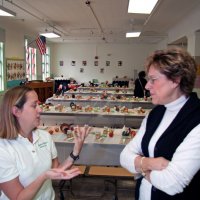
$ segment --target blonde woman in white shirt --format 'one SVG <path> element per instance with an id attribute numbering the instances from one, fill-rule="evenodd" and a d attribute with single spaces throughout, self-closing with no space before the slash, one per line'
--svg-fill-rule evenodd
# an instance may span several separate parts
<path id="1" fill-rule="evenodd" d="M 49 133 L 42 130 L 37 129 L 37 127 L 40 123 L 40 115 L 41 109 L 38 104 L 38 97 L 36 93 L 33 89 L 23 86 L 18 86 L 7 91 L 4 96 L 1 106 L 0 119 L 0 190 L 1 192 L 0 199 L 5 200 L 9 199 L 26 200 L 35 199 L 40 200 L 45 199 L 52 200 L 56 197 L 53 189 L 51 180 L 66 179 L 70 179 L 80 174 L 80 172 L 77 168 L 73 169 L 70 169 L 76 159 L 77 159 L 89 129 L 82 129 L 78 128 L 75 135 L 75 144 L 72 152 L 68 158 L 61 164 L 58 161 L 56 148 Z"/>

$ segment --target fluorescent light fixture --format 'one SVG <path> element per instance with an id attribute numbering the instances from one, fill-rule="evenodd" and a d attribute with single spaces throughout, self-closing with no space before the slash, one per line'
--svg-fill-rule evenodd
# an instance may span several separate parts
<path id="1" fill-rule="evenodd" d="M 46 33 L 42 33 L 39 35 L 45 36 L 47 38 L 57 38 L 61 37 L 61 35 L 57 33 L 53 32 L 44 32 Z"/>
<path id="2" fill-rule="evenodd" d="M 0 5 L 0 16 L 13 16 L 11 17 L 16 16 L 16 13 Z"/>
<path id="3" fill-rule="evenodd" d="M 135 13 L 146 14 L 150 14 L 155 6 L 158 0 L 129 0 L 128 13 Z"/>
<path id="4" fill-rule="evenodd" d="M 129 32 L 127 33 L 126 34 L 126 38 L 135 37 L 139 37 L 141 33 L 142 32 Z"/>

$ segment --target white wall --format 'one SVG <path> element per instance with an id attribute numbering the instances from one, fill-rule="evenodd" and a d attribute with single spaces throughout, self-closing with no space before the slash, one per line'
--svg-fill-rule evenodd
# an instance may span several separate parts
<path id="1" fill-rule="evenodd" d="M 188 46 L 187 50 L 189 51 L 191 55 L 195 56 L 195 31 L 200 29 L 200 25 L 199 21 L 200 17 L 200 6 L 198 6 L 188 15 L 184 18 L 169 31 L 169 34 L 168 43 L 170 43 L 179 39 L 185 36 L 188 38 Z"/>
<path id="2" fill-rule="evenodd" d="M 134 76 L 134 70 L 142 70 L 143 68 L 146 57 L 153 51 L 156 49 L 162 49 L 167 47 L 167 44 L 172 42 L 186 35 L 188 39 L 188 51 L 193 55 L 195 55 L 195 49 L 199 49 L 195 45 L 195 31 L 200 29 L 200 25 L 199 21 L 200 17 L 200 7 L 196 7 L 190 15 L 186 15 L 186 18 L 184 18 L 174 27 L 169 31 L 169 36 L 163 41 L 156 45 L 132 44 L 64 44 L 53 44 L 51 50 L 51 60 L 52 74 L 55 76 L 65 75 L 67 78 L 72 77 L 83 82 L 91 80 L 92 78 L 96 78 L 100 81 L 110 80 L 117 75 L 120 77 L 127 76 L 133 78 Z M 5 57 L 24 58 L 24 36 L 27 35 L 34 38 L 38 35 L 29 31 L 19 26 L 17 26 L 13 23 L 9 25 L 4 23 L 1 17 L 0 19 L 0 27 L 4 29 L 6 34 Z M 97 55 L 99 58 L 99 66 L 94 66 L 94 57 Z M 123 61 L 123 67 L 117 67 L 117 62 L 121 60 Z M 85 60 L 89 63 L 86 67 L 82 67 L 82 61 Z M 107 60 L 112 62 L 110 67 L 106 67 L 105 63 Z M 71 61 L 76 60 L 76 66 L 71 66 Z M 59 61 L 64 61 L 64 66 L 59 66 Z M 100 73 L 100 68 L 105 68 L 104 74 Z M 84 73 L 80 73 L 80 68 L 84 68 Z"/>
<path id="3" fill-rule="evenodd" d="M 9 22 L 11 23 L 5 23 L 1 17 L 0 19 L 0 29 L 1 27 L 4 31 L 5 29 L 5 58 L 25 59 L 24 45 L 25 36 L 29 36 L 29 39 L 32 41 L 37 38 L 38 33 L 34 33 L 24 27 L 23 26 L 23 21 L 21 25 L 17 25 L 12 21 Z M 41 70 L 41 56 L 38 52 L 37 61 L 37 79 L 42 79 Z M 34 41 L 32 44 L 32 46 L 37 47 L 36 43 Z"/>
<path id="4" fill-rule="evenodd" d="M 169 31 L 168 37 L 156 45 L 120 44 L 98 44 L 96 47 L 96 44 L 57 44 L 53 45 L 52 72 L 54 76 L 59 76 L 63 75 L 68 78 L 72 77 L 81 82 L 92 80 L 92 78 L 96 78 L 100 81 L 104 81 L 108 80 L 111 81 L 113 77 L 117 75 L 120 77 L 127 76 L 133 78 L 134 76 L 134 70 L 143 70 L 144 63 L 147 56 L 153 51 L 157 49 L 162 49 L 167 47 L 167 44 L 177 40 L 185 36 L 188 38 L 188 44 L 187 49 L 194 57 L 196 54 L 200 55 L 200 51 L 199 53 L 194 50 L 197 49 L 195 41 L 196 39 L 195 31 L 200 29 L 200 25 L 199 21 L 200 17 L 200 7 L 196 7 L 191 14 L 188 15 L 184 18 Z M 96 54 L 99 56 L 99 66 L 97 67 L 94 66 L 94 58 Z M 124 61 L 122 67 L 118 67 L 116 63 L 120 60 Z M 106 68 L 105 64 L 106 60 L 111 61 L 111 66 Z M 82 66 L 82 61 L 87 60 L 87 66 L 85 67 Z M 99 73 L 100 68 L 105 68 L 104 74 Z M 76 60 L 76 66 L 71 66 L 71 61 Z M 59 61 L 64 61 L 64 66 L 59 66 Z M 84 73 L 80 73 L 80 68 L 84 68 Z M 108 54 L 112 54 L 109 57 Z"/>
<path id="5" fill-rule="evenodd" d="M 25 35 L 31 35 L 30 31 L 26 30 L 24 27 L 17 25 L 11 21 L 10 24 L 4 22 L 4 20 L 0 18 L 0 27 L 5 30 L 5 57 L 8 58 L 19 58 L 24 59 L 24 39 Z M 23 21 L 22 24 L 23 26 Z"/>
<path id="6" fill-rule="evenodd" d="M 51 44 L 51 71 L 54 76 L 58 76 L 63 75 L 67 77 L 72 77 L 81 82 L 87 82 L 92 79 L 96 77 L 99 81 L 103 81 L 110 80 L 117 75 L 120 77 L 127 76 L 133 78 L 134 76 L 134 70 L 143 70 L 144 62 L 149 53 L 155 49 L 155 45 L 146 45 L 118 44 L 72 44 L 60 43 L 58 44 Z M 0 27 L 5 30 L 5 58 L 19 58 L 24 59 L 25 54 L 24 49 L 24 41 L 25 35 L 29 35 L 31 37 L 36 38 L 37 35 L 22 27 L 17 26 L 13 23 L 9 24 L 5 24 L 0 18 Z M 94 61 L 96 54 L 99 58 L 99 66 L 94 66 Z M 123 61 L 123 67 L 117 67 L 118 61 Z M 107 60 L 111 62 L 111 64 L 108 68 L 104 65 Z M 82 63 L 83 59 L 87 61 L 87 66 L 83 67 Z M 76 60 L 76 66 L 71 66 L 71 61 Z M 59 66 L 59 61 L 64 61 L 64 66 L 62 67 Z M 104 68 L 104 74 L 100 73 L 100 68 Z M 80 73 L 80 68 L 84 68 L 84 73 Z M 41 74 L 38 74 L 38 79 L 41 79 Z M 42 68 L 39 66 L 39 62 L 37 62 L 38 66 L 36 67 Z M 40 60 L 40 57 L 37 58 Z"/>
<path id="7" fill-rule="evenodd" d="M 108 81 L 112 81 L 112 78 L 116 76 L 123 77 L 125 76 L 133 78 L 135 69 L 139 70 L 143 70 L 144 63 L 147 56 L 155 49 L 155 45 L 143 45 L 139 44 L 135 45 L 131 44 L 73 44 L 55 44 L 52 51 L 53 59 L 52 70 L 54 76 L 58 76 L 65 75 L 63 76 L 69 78 L 71 77 L 78 81 L 83 82 L 88 82 L 94 78 L 99 80 L 100 82 L 108 80 Z M 95 56 L 98 56 L 99 66 L 94 66 Z M 87 60 L 87 66 L 82 66 L 82 61 Z M 71 66 L 71 62 L 72 60 L 76 61 L 76 66 Z M 118 61 L 123 61 L 123 66 L 119 67 L 118 65 Z M 59 66 L 59 61 L 64 61 L 64 66 Z M 100 68 L 104 68 L 104 74 L 100 73 Z M 110 66 L 106 66 L 106 61 L 110 61 Z M 84 73 L 80 73 L 80 68 L 84 68 Z"/>

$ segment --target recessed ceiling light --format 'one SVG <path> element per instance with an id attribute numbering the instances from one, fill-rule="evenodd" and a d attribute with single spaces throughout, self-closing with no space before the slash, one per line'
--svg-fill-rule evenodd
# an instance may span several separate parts
<path id="1" fill-rule="evenodd" d="M 141 33 L 142 32 L 129 32 L 127 33 L 126 34 L 126 38 L 135 37 L 139 37 Z"/>
<path id="2" fill-rule="evenodd" d="M 129 0 L 128 13 L 135 13 L 146 14 L 150 14 L 153 9 L 155 6 L 158 0 Z"/>
<path id="3" fill-rule="evenodd" d="M 0 5 L 0 16 L 13 16 L 11 17 L 16 16 L 16 13 Z"/>
<path id="4" fill-rule="evenodd" d="M 47 38 L 57 38 L 61 37 L 61 35 L 55 32 L 44 32 L 46 33 L 42 33 L 39 35 L 45 36 Z"/>

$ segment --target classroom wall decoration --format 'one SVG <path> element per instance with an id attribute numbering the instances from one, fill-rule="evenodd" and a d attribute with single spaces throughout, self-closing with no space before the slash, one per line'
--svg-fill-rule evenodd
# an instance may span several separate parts
<path id="1" fill-rule="evenodd" d="M 118 61 L 118 66 L 122 66 L 122 61 Z"/>
<path id="2" fill-rule="evenodd" d="M 98 66 L 98 61 L 94 61 L 94 66 Z"/>
<path id="3" fill-rule="evenodd" d="M 64 61 L 61 61 L 59 62 L 60 66 L 64 66 Z"/>
<path id="4" fill-rule="evenodd" d="M 87 66 L 87 61 L 82 61 L 82 66 Z"/>
<path id="5" fill-rule="evenodd" d="M 7 78 L 7 81 L 14 80 L 26 79 L 25 78 L 26 76 L 24 64 L 24 60 L 22 59 L 17 59 L 7 58 L 6 61 Z"/>
<path id="6" fill-rule="evenodd" d="M 106 61 L 106 66 L 110 66 L 110 61 Z"/>
<path id="7" fill-rule="evenodd" d="M 76 66 L 76 61 L 72 60 L 74 61 L 71 61 L 71 66 Z"/>
<path id="8" fill-rule="evenodd" d="M 80 68 L 80 73 L 83 73 L 84 72 L 84 68 Z"/>
<path id="9" fill-rule="evenodd" d="M 104 73 L 104 68 L 101 68 L 100 71 L 100 73 Z"/>

